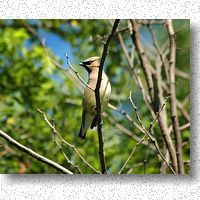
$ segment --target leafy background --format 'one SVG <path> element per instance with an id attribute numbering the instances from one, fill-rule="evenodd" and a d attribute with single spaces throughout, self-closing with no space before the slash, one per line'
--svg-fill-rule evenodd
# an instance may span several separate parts
<path id="1" fill-rule="evenodd" d="M 67 52 L 73 65 L 81 76 L 86 80 L 88 74 L 77 64 L 91 56 L 101 56 L 103 47 L 102 38 L 110 33 L 111 27 L 108 20 L 73 20 L 0 20 L 0 128 L 21 143 L 39 153 L 59 163 L 75 173 L 79 173 L 67 162 L 54 143 L 51 129 L 48 127 L 42 116 L 37 110 L 38 107 L 47 114 L 48 119 L 54 119 L 56 124 L 57 129 L 65 139 L 76 146 L 86 160 L 93 165 L 96 169 L 100 169 L 98 154 L 98 139 L 96 130 L 89 130 L 86 141 L 82 144 L 77 141 L 77 134 L 80 127 L 82 107 L 81 108 L 82 95 L 70 79 L 59 69 L 52 63 L 38 39 L 31 34 L 23 24 L 27 24 L 36 30 L 40 38 L 45 38 L 46 45 L 50 50 L 51 55 L 63 66 L 66 67 L 66 60 L 64 54 Z M 112 87 L 111 103 L 127 112 L 136 121 L 135 114 L 128 99 L 130 89 L 133 94 L 133 99 L 137 107 L 140 115 L 145 126 L 148 127 L 151 121 L 153 120 L 142 98 L 141 92 L 135 83 L 127 69 L 128 64 L 123 54 L 117 38 L 115 36 L 111 43 L 105 65 L 105 70 L 110 80 Z M 105 153 L 108 173 L 117 173 L 124 163 L 130 154 L 136 142 L 132 139 L 124 134 L 105 119 L 104 118 L 103 129 L 105 141 Z M 0 173 L 59 173 L 55 170 L 21 152 L 0 138 Z M 125 168 L 124 173 L 128 172 L 136 174 L 151 173 L 160 173 L 160 168 L 161 162 L 158 158 L 157 153 L 151 150 L 146 146 L 140 145 L 133 157 Z M 177 31 L 176 41 L 177 43 L 177 68 L 189 74 L 190 70 L 190 33 L 189 20 L 173 20 L 175 31 Z M 179 101 L 184 101 L 189 94 L 190 90 L 189 80 L 176 77 L 176 95 Z M 185 163 L 186 173 L 189 173 L 190 168 L 189 164 L 190 156 L 190 130 L 188 128 L 181 132 L 184 146 L 183 147 L 183 156 Z M 121 115 L 108 108 L 107 112 L 118 122 L 129 130 L 136 136 L 142 137 L 143 135 L 139 130 L 134 127 Z M 94 173 L 74 153 L 71 148 L 63 146 L 64 151 L 72 162 L 80 166 L 84 173 Z M 168 39 L 167 33 L 163 25 L 153 25 L 153 29 L 157 37 L 160 44 L 164 44 Z M 152 45 L 152 40 L 149 32 L 146 26 L 141 27 L 141 33 L 143 44 L 148 44 Z M 156 135 L 161 149 L 164 150 L 164 142 L 159 128 L 156 124 L 154 131 Z M 130 52 L 132 47 L 132 42 L 128 31 L 123 33 L 123 37 Z M 134 66 L 139 70 L 141 67 L 135 52 Z M 187 122 L 185 118 L 179 112 L 179 119 L 181 126 Z M 121 20 L 119 29 L 127 26 L 127 20 Z M 184 103 L 184 107 L 189 113 L 189 99 Z M 147 46 L 145 50 L 150 51 Z"/>

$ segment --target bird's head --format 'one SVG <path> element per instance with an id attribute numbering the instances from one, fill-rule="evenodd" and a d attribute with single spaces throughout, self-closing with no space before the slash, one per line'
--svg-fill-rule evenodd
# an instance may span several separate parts
<path id="1" fill-rule="evenodd" d="M 91 57 L 80 63 L 78 64 L 84 67 L 87 71 L 88 73 L 92 73 L 91 72 L 94 68 L 98 68 L 100 63 L 99 64 L 99 59 L 101 59 L 97 56 L 93 57 Z"/>

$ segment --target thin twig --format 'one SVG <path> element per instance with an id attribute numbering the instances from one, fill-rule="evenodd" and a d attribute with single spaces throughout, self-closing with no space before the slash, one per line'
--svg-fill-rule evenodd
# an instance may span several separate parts
<path id="1" fill-rule="evenodd" d="M 177 98 L 176 102 L 177 104 L 177 108 L 181 113 L 185 119 L 189 122 L 190 122 L 190 115 L 185 108 L 185 107 L 182 102 L 180 102 Z"/>
<path id="2" fill-rule="evenodd" d="M 67 61 L 67 63 L 70 69 L 72 69 L 72 70 L 80 81 L 87 87 L 93 91 L 95 90 L 90 87 L 88 85 L 79 75 L 77 71 L 75 71 L 75 70 L 71 64 L 69 60 L 69 58 L 67 54 L 68 53 L 65 54 Z"/>
<path id="3" fill-rule="evenodd" d="M 145 139 L 146 135 L 146 133 L 141 140 L 135 145 L 131 153 L 126 161 L 123 165 L 119 172 L 117 173 L 120 174 L 121 174 L 127 164 L 131 159 L 137 148 Z"/>
<path id="4" fill-rule="evenodd" d="M 128 114 L 123 110 L 118 108 L 110 103 L 109 102 L 108 107 L 115 111 L 119 113 L 123 116 L 134 126 L 139 130 L 144 133 L 145 133 L 143 129 L 138 125 L 139 124 L 135 122 L 129 114 Z"/>
<path id="5" fill-rule="evenodd" d="M 44 49 L 46 54 L 52 63 L 58 68 L 66 72 L 68 72 L 70 68 L 72 71 L 74 76 L 75 75 L 78 79 L 83 85 L 89 88 L 94 91 L 91 87 L 89 87 L 87 83 L 78 75 L 78 73 L 71 64 L 69 60 L 69 58 L 67 54 L 67 52 L 65 55 L 67 59 L 67 63 L 69 67 L 69 69 L 67 68 L 62 67 L 51 55 L 48 48 L 47 47 L 45 43 L 45 38 L 41 39 L 37 32 L 30 26 L 24 22 L 22 21 L 23 26 L 38 40 Z"/>
<path id="6" fill-rule="evenodd" d="M 153 25 L 151 24 L 158 25 L 164 25 L 166 22 L 166 20 L 156 20 L 158 19 L 146 20 L 145 19 L 139 20 L 140 19 L 136 20 L 138 24 L 147 25 Z"/>
<path id="7" fill-rule="evenodd" d="M 167 79 L 167 83 L 169 83 L 169 63 L 167 63 L 166 56 L 162 51 L 160 47 L 156 37 L 151 26 L 152 25 L 149 25 L 147 26 L 151 34 L 153 41 L 154 46 L 155 46 L 160 57 L 160 58 L 165 70 L 165 74 Z M 190 79 L 190 76 L 186 73 L 182 71 L 179 69 L 175 69 L 175 75 L 181 78 L 188 80 Z"/>
<path id="8" fill-rule="evenodd" d="M 167 167 L 166 163 L 163 161 L 160 167 L 160 172 L 161 174 L 165 174 L 166 173 Z M 165 154 L 164 152 L 165 156 L 164 154 L 166 160 L 169 162 L 170 162 L 170 156 L 169 151 L 166 147 L 165 150 Z"/>
<path id="9" fill-rule="evenodd" d="M 130 31 L 131 31 L 131 37 L 133 41 L 134 45 L 135 43 L 136 50 L 138 54 L 139 60 L 140 58 L 141 65 L 143 69 L 145 76 L 147 84 L 149 91 L 150 96 L 152 105 L 153 107 L 154 99 L 154 88 L 152 76 L 151 67 L 150 63 L 146 55 L 143 47 L 140 40 L 139 32 L 139 28 L 137 23 L 136 20 L 130 20 L 132 28 Z"/>
<path id="10" fill-rule="evenodd" d="M 144 72 L 147 85 L 151 99 L 151 106 L 153 106 L 155 102 L 154 103 L 155 99 L 154 92 L 155 90 L 153 82 L 151 67 L 151 65 L 143 47 L 141 43 L 139 32 L 139 27 L 137 22 L 135 21 L 137 20 L 130 20 L 132 29 L 130 30 L 131 36 L 131 37 L 136 48 L 137 53 L 140 60 L 141 65 Z M 159 117 L 158 120 L 161 131 L 162 129 L 163 136 L 165 140 L 167 146 L 169 150 L 173 165 L 174 170 L 177 172 L 177 168 L 176 155 L 175 148 L 171 137 L 169 132 L 166 127 L 166 122 L 161 118 L 163 117 Z M 154 108 L 154 112 L 156 113 L 156 111 Z"/>
<path id="11" fill-rule="evenodd" d="M 137 108 L 133 102 L 131 96 L 131 91 L 130 94 L 129 99 L 132 105 L 133 106 L 136 113 L 136 116 L 141 126 L 145 133 L 145 134 L 141 140 L 135 145 L 131 153 L 126 161 L 118 173 L 119 174 L 121 174 L 127 164 L 131 159 L 134 153 L 138 147 L 145 139 L 145 138 L 148 134 L 148 133 L 150 134 L 152 129 L 154 125 L 158 119 L 158 117 L 165 106 L 165 104 L 162 105 L 162 106 L 153 120 L 150 124 L 148 131 L 145 128 L 137 112 Z M 145 160 L 147 160 L 146 158 Z"/>
<path id="12" fill-rule="evenodd" d="M 184 72 L 185 71 L 181 71 L 181 70 L 176 68 L 175 71 L 175 75 L 178 77 L 188 80 L 190 80 L 190 75 L 189 74 Z"/>
<path id="13" fill-rule="evenodd" d="M 128 49 L 126 47 L 122 36 L 121 33 L 117 33 L 119 34 L 117 35 L 123 52 L 128 62 L 128 68 L 132 75 L 133 79 L 138 87 L 140 88 L 143 98 L 151 113 L 154 118 L 154 114 L 150 104 L 150 98 L 145 91 L 143 84 L 140 77 L 137 72 L 136 68 L 134 67 L 133 62 L 128 52 Z"/>
<path id="14" fill-rule="evenodd" d="M 157 120 L 152 121 L 154 122 L 150 124 L 150 127 L 148 131 L 146 129 L 143 124 L 137 111 L 137 108 L 134 103 L 131 96 L 131 90 L 130 92 L 129 99 L 135 111 L 136 115 L 136 117 L 141 126 L 145 132 L 146 135 L 148 136 L 155 146 L 158 153 L 165 162 L 169 168 L 172 172 L 173 173 L 175 174 L 176 173 L 166 160 L 164 156 L 162 154 L 159 147 L 157 142 L 155 138 L 152 136 L 151 131 L 152 128 L 155 123 L 158 119 L 158 117 L 157 115 L 155 119 Z M 162 106 L 160 110 L 158 113 L 158 116 L 162 110 Z"/>
<path id="15" fill-rule="evenodd" d="M 54 132 L 55 133 L 58 135 L 62 142 L 68 146 L 73 149 L 80 159 L 90 168 L 96 173 L 100 173 L 86 161 L 77 149 L 76 147 L 65 140 L 63 138 L 61 135 L 56 129 L 50 122 L 47 118 L 45 113 L 39 109 L 37 109 L 38 111 L 39 112 L 43 115 L 44 119 L 46 122 Z"/>
<path id="16" fill-rule="evenodd" d="M 98 35 L 95 37 L 91 37 L 93 38 L 89 41 L 92 42 L 93 42 L 97 40 L 102 40 L 103 43 L 104 41 L 107 37 L 107 35 L 103 35 L 103 36 Z M 125 27 L 121 29 L 116 31 L 114 34 L 115 35 L 117 35 L 119 33 L 125 32 L 129 30 L 129 28 L 127 27 Z M 113 23 L 112 24 L 112 20 L 109 20 L 110 23 L 111 21 L 111 27 Z"/>
<path id="17" fill-rule="evenodd" d="M 150 133 L 152 129 L 156 121 L 157 121 L 161 111 L 163 111 L 164 107 L 165 107 L 166 103 L 163 103 L 160 109 L 157 113 L 155 118 L 154 118 L 153 122 L 151 122 L 149 127 L 149 131 Z"/>
<path id="18" fill-rule="evenodd" d="M 168 72 L 169 70 L 169 66 L 167 65 L 165 56 L 162 51 L 159 45 L 156 37 L 152 29 L 151 25 L 149 25 L 148 28 L 151 34 L 153 41 L 154 44 L 159 55 L 163 66 L 165 70 L 165 74 L 167 79 L 167 83 L 169 83 L 169 76 Z"/>
<path id="19" fill-rule="evenodd" d="M 69 159 L 65 153 L 63 149 L 56 139 L 56 136 L 57 134 L 55 130 L 56 130 L 55 127 L 55 122 L 53 119 L 52 122 L 53 130 L 52 128 L 54 142 L 60 151 L 63 155 L 67 162 L 68 163 L 78 170 L 80 173 L 81 174 L 83 174 L 79 166 L 72 163 Z"/>
<path id="20" fill-rule="evenodd" d="M 104 154 L 103 145 L 104 147 L 103 140 L 101 122 L 101 108 L 100 95 L 100 91 L 99 91 L 101 83 L 103 68 L 104 63 L 107 55 L 109 43 L 110 43 L 116 30 L 120 20 L 115 20 L 115 21 L 110 34 L 107 39 L 104 45 L 103 51 L 100 63 L 99 69 L 97 82 L 95 90 L 96 105 L 97 115 L 98 136 L 99 146 L 99 155 L 101 166 L 101 170 L 102 174 L 107 173 L 106 171 L 106 167 Z"/>
<path id="21" fill-rule="evenodd" d="M 149 148 L 146 149 L 146 154 L 145 158 L 143 162 L 144 166 L 144 174 L 146 174 L 147 163 L 148 161 L 149 152 Z M 148 147 L 150 145 L 149 140 L 147 140 L 148 143 Z"/>
<path id="22" fill-rule="evenodd" d="M 186 109 L 185 108 L 185 102 L 180 102 L 177 98 L 176 100 L 177 108 L 181 113 L 185 119 L 189 122 L 190 120 L 190 116 Z M 168 89 L 169 89 L 167 85 L 162 81 L 162 83 L 161 84 L 165 92 L 169 93 Z M 188 98 L 187 96 L 186 99 Z"/>
<path id="23" fill-rule="evenodd" d="M 186 129 L 190 127 L 190 123 L 187 123 L 179 127 L 180 132 L 181 131 Z"/>
<path id="24" fill-rule="evenodd" d="M 116 121 L 113 117 L 111 117 L 108 113 L 104 112 L 103 114 L 103 118 L 104 116 L 108 121 L 108 122 L 119 130 L 126 135 L 134 140 L 134 141 L 138 142 L 142 139 L 136 135 L 130 130 L 125 127 L 120 123 Z M 149 146 L 149 148 L 154 151 L 156 151 L 156 150 L 154 146 L 154 145 L 151 144 L 149 145 L 148 144 L 145 140 L 142 144 L 146 146 Z M 143 132 L 142 128 L 139 126 L 141 131 Z"/>
<path id="25" fill-rule="evenodd" d="M 0 137 L 4 138 L 6 140 L 11 144 L 15 146 L 15 147 L 29 155 L 38 160 L 46 164 L 63 173 L 68 174 L 73 174 L 72 172 L 55 162 L 37 153 L 25 146 L 21 144 L 15 140 L 7 134 L 4 132 L 0 130 Z"/>

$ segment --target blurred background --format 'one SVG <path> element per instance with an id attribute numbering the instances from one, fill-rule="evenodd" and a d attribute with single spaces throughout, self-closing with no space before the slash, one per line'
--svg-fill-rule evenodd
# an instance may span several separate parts
<path id="1" fill-rule="evenodd" d="M 73 82 L 65 75 L 64 71 L 56 67 L 49 57 L 49 55 L 64 68 L 68 68 L 65 53 L 69 56 L 70 61 L 75 69 L 83 79 L 87 81 L 87 72 L 77 64 L 89 57 L 102 55 L 103 44 L 112 28 L 109 20 L 81 20 L 73 19 L 71 20 L 0 20 L 0 129 L 7 133 L 22 144 L 44 156 L 64 166 L 75 173 L 79 173 L 73 166 L 69 164 L 54 143 L 51 129 L 44 120 L 43 116 L 37 110 L 38 108 L 45 112 L 49 120 L 54 119 L 56 127 L 65 140 L 74 145 L 88 162 L 96 169 L 100 169 L 98 153 L 98 138 L 96 129 L 88 131 L 85 143 L 78 143 L 77 136 L 81 121 L 82 105 L 82 94 Z M 104 68 L 111 82 L 112 92 L 110 103 L 130 115 L 133 121 L 137 122 L 134 111 L 128 99 L 131 89 L 133 100 L 137 107 L 144 126 L 148 128 L 153 119 L 151 114 L 142 97 L 141 91 L 130 74 L 127 61 L 123 53 L 117 37 L 115 35 L 110 45 Z M 143 133 L 118 112 L 108 107 L 103 122 L 103 134 L 105 139 L 104 148 L 108 173 L 118 173 L 137 142 L 134 137 L 143 138 Z M 189 83 L 190 63 L 190 27 L 189 20 L 173 20 L 176 37 L 177 52 L 176 63 L 177 72 L 176 81 L 176 96 L 181 105 L 178 111 L 180 126 L 189 123 L 189 110 L 190 103 L 189 99 L 190 87 Z M 34 159 L 17 149 L 0 138 L 0 173 L 60 173 L 54 169 Z M 151 142 L 147 140 L 145 145 L 140 145 L 122 173 L 145 174 L 160 173 L 162 161 L 151 147 Z M 127 26 L 127 20 L 120 20 L 119 29 L 128 51 L 133 57 L 134 68 L 138 71 L 145 86 L 144 76 Z M 151 61 L 152 66 L 156 66 L 154 60 L 157 55 L 150 32 L 146 24 L 142 24 L 140 30 L 142 43 Z M 186 174 L 190 172 L 190 129 L 188 127 L 180 131 L 183 142 L 183 156 Z M 161 47 L 168 47 L 169 40 L 165 26 L 161 23 L 156 23 L 151 26 Z M 71 162 L 79 166 L 83 173 L 95 173 L 86 166 L 74 152 L 72 148 L 63 145 L 62 147 Z M 159 127 L 156 123 L 154 130 L 160 149 L 165 153 L 165 143 Z M 49 51 L 48 55 L 39 40 L 45 39 L 45 44 Z M 167 101 L 166 107 L 169 113 L 169 106 Z M 171 173 L 167 168 L 165 173 Z"/>

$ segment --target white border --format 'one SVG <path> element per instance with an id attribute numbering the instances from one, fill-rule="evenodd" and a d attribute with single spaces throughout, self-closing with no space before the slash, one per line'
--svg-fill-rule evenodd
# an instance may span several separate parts
<path id="1" fill-rule="evenodd" d="M 163 1 L 150 0 L 145 2 L 136 0 L 117 0 L 113 1 L 105 0 L 67 0 L 63 1 L 49 0 L 12 0 L 0 0 L 0 14 L 1 18 L 190 18 L 191 20 L 191 166 L 191 174 L 183 177 L 179 176 L 145 175 L 141 176 L 129 175 L 107 175 L 103 176 L 89 175 L 70 175 L 66 176 L 62 175 L 0 175 L 0 199 L 21 199 L 93 199 L 183 199 L 195 199 L 200 198 L 200 179 L 199 175 L 200 167 L 200 138 L 199 134 L 200 130 L 200 72 L 199 64 L 200 56 L 200 4 L 198 0 L 188 1 L 190 0 L 175 1 L 171 0 Z"/>

